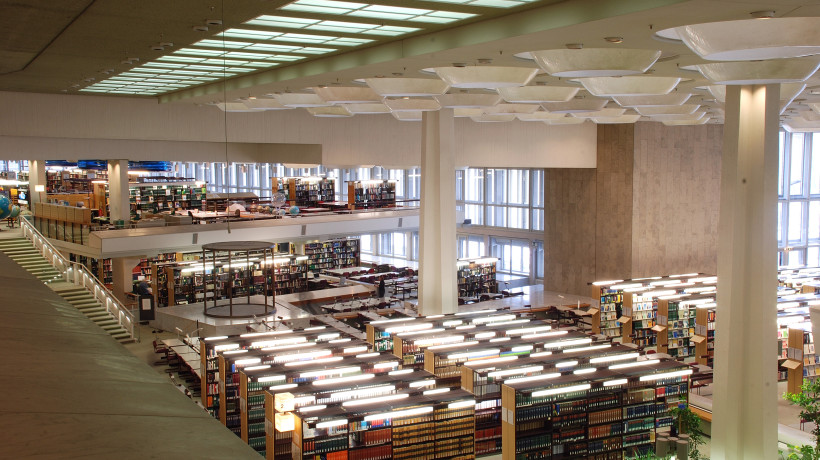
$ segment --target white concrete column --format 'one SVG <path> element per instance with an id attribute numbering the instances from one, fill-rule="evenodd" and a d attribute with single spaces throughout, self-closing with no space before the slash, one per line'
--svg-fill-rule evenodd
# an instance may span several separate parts
<path id="1" fill-rule="evenodd" d="M 777 353 L 776 310 L 777 240 L 776 242 L 779 106 L 779 85 L 727 86 L 726 110 L 722 164 L 718 256 L 718 289 L 716 318 L 715 373 L 711 457 L 720 459 L 765 460 L 777 458 L 777 401 L 779 397 L 773 364 Z"/>
<path id="2" fill-rule="evenodd" d="M 140 262 L 140 258 L 128 257 L 122 257 L 118 258 L 112 258 L 112 278 L 113 284 L 112 293 L 123 303 L 128 302 L 125 293 L 132 292 L 133 286 L 133 270 Z M 101 278 L 100 282 L 105 282 Z M 99 277 L 99 274 L 94 274 Z"/>
<path id="3" fill-rule="evenodd" d="M 456 248 L 455 165 L 453 109 L 443 109 L 436 112 L 423 112 L 422 124 L 421 185 L 420 236 L 419 301 L 419 313 L 425 315 L 451 313 L 457 311 L 458 305 L 456 270 L 457 253 Z"/>
<path id="4" fill-rule="evenodd" d="M 29 207 L 33 209 L 33 203 L 43 202 L 47 202 L 47 193 L 45 188 L 47 183 L 45 160 L 29 160 L 29 203 L 32 205 Z M 38 188 L 42 188 L 42 191 L 38 192 Z"/>
<path id="5" fill-rule="evenodd" d="M 118 220 L 123 220 L 127 225 L 130 220 L 130 209 L 128 183 L 128 160 L 108 160 L 109 192 L 109 212 L 111 224 Z"/>

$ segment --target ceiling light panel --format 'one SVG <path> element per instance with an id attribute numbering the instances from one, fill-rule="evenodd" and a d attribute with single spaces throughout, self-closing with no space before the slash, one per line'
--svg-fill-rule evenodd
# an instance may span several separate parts
<path id="1" fill-rule="evenodd" d="M 353 34 L 396 36 L 421 30 L 420 28 L 373 24 L 354 22 L 336 21 L 315 19 L 293 18 L 282 16 L 263 15 L 244 23 L 249 25 L 279 28 L 284 28 L 325 31 Z"/>
<path id="2" fill-rule="evenodd" d="M 331 15 L 361 17 L 382 20 L 419 22 L 430 23 L 449 23 L 477 16 L 475 14 L 435 10 L 349 2 L 326 0 L 298 0 L 283 7 L 280 10 Z"/>
<path id="3" fill-rule="evenodd" d="M 539 0 L 427 0 L 433 2 L 453 4 L 466 5 L 478 7 L 505 8 L 511 8 L 535 2 Z"/>

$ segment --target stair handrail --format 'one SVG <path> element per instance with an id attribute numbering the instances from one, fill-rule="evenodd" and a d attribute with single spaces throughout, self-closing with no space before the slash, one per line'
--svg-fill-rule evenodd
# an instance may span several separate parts
<path id="1" fill-rule="evenodd" d="M 65 281 L 84 288 L 92 293 L 95 298 L 129 335 L 133 339 L 139 342 L 139 338 L 135 335 L 135 315 L 121 303 L 114 295 L 93 273 L 80 263 L 69 261 L 40 233 L 27 217 L 21 217 L 19 221 L 24 236 L 31 241 L 34 246 L 49 263 L 62 274 Z"/>

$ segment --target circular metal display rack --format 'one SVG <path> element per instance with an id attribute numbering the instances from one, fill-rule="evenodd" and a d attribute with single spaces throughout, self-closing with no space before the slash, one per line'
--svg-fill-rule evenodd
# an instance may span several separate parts
<path id="1" fill-rule="evenodd" d="M 236 241 L 205 244 L 202 247 L 204 302 L 204 315 L 219 318 L 248 318 L 271 315 L 275 312 L 275 293 L 269 280 L 270 268 L 273 264 L 275 244 L 261 241 Z M 254 282 L 254 267 L 257 263 L 260 267 L 258 271 L 262 271 L 262 295 L 252 293 Z M 219 253 L 220 260 L 227 255 L 227 261 L 218 267 L 217 259 Z M 244 289 L 245 293 L 234 298 L 235 288 L 240 291 Z M 239 269 L 244 268 L 244 276 Z M 223 269 L 217 274 L 217 268 Z M 251 252 L 255 253 L 252 261 Z M 225 299 L 219 299 L 224 295 Z"/>

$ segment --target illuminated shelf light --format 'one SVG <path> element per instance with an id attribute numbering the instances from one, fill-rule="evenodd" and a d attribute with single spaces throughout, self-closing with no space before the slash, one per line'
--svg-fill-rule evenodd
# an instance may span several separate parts
<path id="1" fill-rule="evenodd" d="M 532 397 L 552 396 L 555 395 L 588 390 L 591 388 L 591 384 L 587 383 L 587 384 L 574 385 L 565 387 L 536 391 L 532 393 Z"/>

